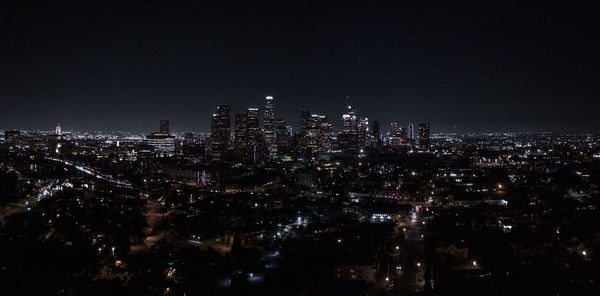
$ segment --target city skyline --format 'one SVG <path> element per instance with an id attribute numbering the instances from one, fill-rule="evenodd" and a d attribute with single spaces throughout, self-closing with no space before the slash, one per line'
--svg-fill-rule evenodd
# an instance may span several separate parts
<path id="1" fill-rule="evenodd" d="M 600 295 L 600 37 L 600 5 L 562 1 L 294 1 L 61 1 L 0 1 L 0 242 L 0 285 L 7 295 L 403 295 L 425 296 L 474 295 Z"/>
<path id="2" fill-rule="evenodd" d="M 590 126 L 583 128 L 544 128 L 513 128 L 509 127 L 494 129 L 487 129 L 476 126 L 472 127 L 459 127 L 455 125 L 447 126 L 436 126 L 436 133 L 454 133 L 458 134 L 481 133 L 556 133 L 564 132 L 571 133 L 591 133 L 598 132 L 598 127 Z M 113 129 L 93 128 L 81 128 L 71 126 L 65 130 L 69 131 L 92 131 L 115 132 L 146 133 L 150 132 L 161 131 L 163 120 L 171 121 L 174 117 L 169 117 L 165 110 L 160 117 L 146 119 L 142 122 L 151 122 L 149 126 L 138 129 L 130 129 L 123 127 Z M 371 118 L 369 122 L 383 122 L 385 127 L 380 130 L 383 132 L 388 131 L 394 133 L 394 127 L 389 127 L 389 125 L 400 124 L 418 124 L 426 122 L 428 125 L 435 121 L 430 121 L 422 119 L 412 120 L 392 119 L 389 121 L 382 121 L 377 118 Z M 332 125 L 334 131 L 342 131 L 343 127 L 343 112 L 347 110 L 351 105 L 344 105 L 338 116 L 332 116 L 322 113 L 322 116 L 329 116 L 328 120 Z M 182 127 L 175 124 L 176 128 L 172 129 L 174 133 L 182 133 L 189 132 L 209 134 L 211 132 L 210 121 L 210 115 L 214 115 L 214 112 L 208 112 L 208 126 L 204 129 Z M 302 120 L 302 111 L 308 110 L 308 108 L 303 108 L 298 110 L 297 118 L 290 120 L 286 118 L 282 118 L 293 128 L 294 133 L 301 130 Z M 27 130 L 50 131 L 54 129 L 56 124 L 64 124 L 60 121 L 52 123 L 48 123 L 53 126 L 45 127 L 27 127 L 27 128 L 11 126 L 0 128 L 6 130 Z M 262 111 L 264 107 L 261 109 L 258 104 L 242 109 L 224 104 L 230 106 L 232 116 L 249 110 Z M 153 127 L 157 118 L 161 120 L 161 126 L 157 129 Z M 264 130 L 264 116 L 259 115 L 261 126 Z M 230 119 L 232 126 L 235 122 L 235 117 Z M 167 130 L 171 130 L 168 124 L 167 125 Z M 265 96 L 272 98 L 274 96 Z M 352 105 L 352 109 L 356 106 Z"/>

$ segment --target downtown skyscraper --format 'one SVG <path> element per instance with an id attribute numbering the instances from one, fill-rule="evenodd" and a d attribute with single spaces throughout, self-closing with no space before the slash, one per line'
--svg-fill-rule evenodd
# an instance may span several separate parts
<path id="1" fill-rule="evenodd" d="M 300 134 L 304 136 L 306 135 L 310 127 L 310 123 L 311 115 L 310 110 L 304 109 L 301 111 L 300 120 Z"/>
<path id="2" fill-rule="evenodd" d="M 290 133 L 288 129 L 290 127 L 287 125 L 285 120 L 280 118 L 276 120 L 276 142 L 278 151 L 279 151 L 283 148 L 287 147 L 289 143 L 289 141 Z"/>
<path id="3" fill-rule="evenodd" d="M 332 147 L 331 138 L 332 130 L 332 126 L 325 115 L 311 114 L 311 117 L 307 121 L 307 126 L 305 138 L 305 148 L 312 152 L 311 153 L 328 151 Z"/>
<path id="4" fill-rule="evenodd" d="M 231 110 L 231 105 L 219 105 L 217 108 L 217 112 L 212 115 L 211 125 L 210 146 L 210 155 L 213 160 L 219 160 L 226 154 L 229 149 L 230 144 L 230 140 Z"/>
<path id="5" fill-rule="evenodd" d="M 265 144 L 267 149 L 271 155 L 275 154 L 277 149 L 276 136 L 276 125 L 274 103 L 274 98 L 271 96 L 267 96 L 265 99 L 265 107 L 263 120 L 264 122 L 264 129 L 263 131 Z"/>
<path id="6" fill-rule="evenodd" d="M 414 127 L 413 123 L 409 123 L 408 128 L 408 141 L 412 143 L 413 143 L 415 139 L 414 128 Z"/>
<path id="7" fill-rule="evenodd" d="M 248 140 L 248 127 L 247 129 L 248 121 L 248 113 L 235 113 L 234 133 L 235 137 L 234 138 L 234 147 L 237 154 L 243 154 L 247 150 Z"/>
<path id="8" fill-rule="evenodd" d="M 259 116 L 259 112 L 258 108 L 252 107 L 246 111 L 247 117 L 247 129 L 248 129 L 247 133 L 248 141 L 247 145 L 249 149 L 255 151 L 260 141 L 260 133 Z"/>
<path id="9" fill-rule="evenodd" d="M 419 146 L 422 147 L 428 147 L 431 145 L 430 138 L 430 132 L 429 123 L 420 123 L 419 128 Z"/>
<path id="10" fill-rule="evenodd" d="M 342 128 L 338 136 L 339 147 L 344 150 L 356 151 L 361 148 L 367 145 L 369 129 L 368 124 L 368 118 L 360 118 L 358 111 L 350 105 L 348 105 L 346 113 L 342 115 Z"/>
<path id="11" fill-rule="evenodd" d="M 342 116 L 342 127 L 340 132 L 338 136 L 339 146 L 341 149 L 348 150 L 356 150 L 358 147 L 358 131 L 359 119 L 357 110 L 350 105 L 347 105 L 347 111 Z"/>
<path id="12" fill-rule="evenodd" d="M 235 137 L 234 144 L 236 151 L 235 155 L 242 156 L 251 156 L 255 162 L 257 158 L 257 150 L 261 141 L 259 125 L 259 117 L 258 108 L 251 107 L 244 113 L 239 113 L 235 115 Z"/>

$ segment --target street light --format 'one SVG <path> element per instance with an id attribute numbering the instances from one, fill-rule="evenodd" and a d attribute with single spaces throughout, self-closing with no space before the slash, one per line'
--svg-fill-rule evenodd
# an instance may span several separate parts
<path id="1" fill-rule="evenodd" d="M 473 261 L 473 266 L 477 266 L 477 262 L 475 261 Z"/>

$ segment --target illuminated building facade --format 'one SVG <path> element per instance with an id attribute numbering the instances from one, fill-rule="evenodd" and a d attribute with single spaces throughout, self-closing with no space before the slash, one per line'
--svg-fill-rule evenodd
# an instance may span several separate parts
<path id="1" fill-rule="evenodd" d="M 267 150 L 272 154 L 276 154 L 276 124 L 275 119 L 274 100 L 272 96 L 267 96 L 265 99 L 264 122 L 264 137 L 265 145 L 267 146 Z"/>
<path id="2" fill-rule="evenodd" d="M 169 157 L 175 155 L 175 138 L 169 134 L 169 124 L 167 119 L 161 119 L 160 124 L 160 132 L 154 132 L 146 137 L 146 144 L 153 147 L 154 155 L 158 157 Z"/>
<path id="3" fill-rule="evenodd" d="M 419 126 L 419 146 L 424 147 L 428 147 L 431 145 L 430 138 L 430 130 L 429 123 L 421 123 Z"/>
<path id="4" fill-rule="evenodd" d="M 290 134 L 288 130 L 288 127 L 285 120 L 281 119 L 277 119 L 276 122 L 276 139 L 277 147 L 278 149 L 283 148 L 287 148 L 289 143 Z"/>
<path id="5" fill-rule="evenodd" d="M 248 146 L 248 113 L 236 113 L 235 116 L 235 120 L 234 127 L 235 131 L 234 146 L 237 152 L 240 153 L 247 150 Z"/>
<path id="6" fill-rule="evenodd" d="M 210 150 L 210 155 L 213 160 L 219 160 L 226 154 L 229 149 L 230 143 L 230 139 L 231 109 L 230 105 L 221 105 L 217 107 L 217 113 L 213 114 L 211 122 Z"/>

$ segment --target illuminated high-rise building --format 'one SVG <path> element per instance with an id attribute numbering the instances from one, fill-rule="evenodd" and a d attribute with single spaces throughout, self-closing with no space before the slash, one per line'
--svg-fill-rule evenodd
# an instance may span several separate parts
<path id="1" fill-rule="evenodd" d="M 211 117 L 211 135 L 217 132 L 219 116 L 218 113 L 213 113 Z"/>
<path id="2" fill-rule="evenodd" d="M 258 146 L 260 136 L 259 113 L 258 108 L 250 107 L 247 111 L 247 129 L 248 129 L 247 133 L 248 141 L 247 145 L 249 149 L 253 149 Z"/>
<path id="3" fill-rule="evenodd" d="M 259 114 L 257 108 L 250 108 L 244 113 L 239 113 L 235 115 L 235 141 L 234 139 L 235 154 L 239 156 L 255 156 L 252 158 L 256 158 L 257 148 L 260 152 L 265 147 L 259 147 L 261 141 L 259 123 Z"/>
<path id="4" fill-rule="evenodd" d="M 164 157 L 173 156 L 175 153 L 175 138 L 169 135 L 160 133 L 152 133 L 146 137 L 145 143 L 153 147 L 154 154 L 159 157 Z"/>
<path id="5" fill-rule="evenodd" d="M 359 132 L 358 128 L 359 124 L 359 119 L 357 111 L 349 105 L 347 107 L 347 111 L 342 117 L 342 128 L 338 136 L 338 139 L 340 148 L 347 150 L 356 150 L 359 146 Z"/>
<path id="6" fill-rule="evenodd" d="M 273 155 L 276 151 L 276 124 L 275 119 L 274 100 L 272 96 L 267 96 L 265 99 L 265 106 L 263 123 L 264 125 L 264 140 L 268 150 Z"/>
<path id="7" fill-rule="evenodd" d="M 358 114 L 357 110 L 352 107 L 353 106 L 348 105 L 347 107 L 347 111 L 342 117 L 343 123 L 342 127 L 342 131 L 346 132 L 347 133 L 356 133 L 356 132 L 358 128 L 358 120 L 359 122 Z"/>
<path id="8" fill-rule="evenodd" d="M 408 128 L 408 140 L 410 141 L 414 141 L 415 138 L 414 129 L 413 123 L 409 123 Z"/>
<path id="9" fill-rule="evenodd" d="M 210 149 L 211 159 L 216 160 L 221 159 L 228 150 L 229 149 L 231 132 L 230 133 L 231 117 L 230 119 L 231 107 L 228 105 L 221 105 L 217 107 L 217 113 L 212 115 L 211 128 L 210 145 Z"/>
<path id="10" fill-rule="evenodd" d="M 358 146 L 359 148 L 367 146 L 370 134 L 369 133 L 370 129 L 369 128 L 368 118 L 360 118 L 359 122 L 358 123 L 358 135 L 357 133 L 358 141 Z"/>
<path id="11" fill-rule="evenodd" d="M 400 128 L 400 126 L 398 122 L 393 122 L 392 121 L 391 126 L 390 136 L 399 136 Z"/>
<path id="12" fill-rule="evenodd" d="M 248 113 L 236 113 L 235 116 L 235 133 L 234 146 L 237 152 L 242 154 L 247 151 L 248 139 L 248 125 L 247 127 L 248 119 Z"/>
<path id="13" fill-rule="evenodd" d="M 305 109 L 301 111 L 300 120 L 300 134 L 304 136 L 305 135 L 306 135 L 309 128 L 310 128 L 310 124 L 311 116 L 310 111 L 306 109 Z"/>
<path id="14" fill-rule="evenodd" d="M 380 139 L 380 125 L 378 120 L 374 120 L 372 125 L 371 132 L 371 143 L 368 145 L 371 146 L 379 147 L 381 146 Z"/>
<path id="15" fill-rule="evenodd" d="M 166 118 L 162 118 L 160 121 L 160 126 L 159 133 L 163 134 L 170 135 L 170 127 L 169 120 Z"/>
<path id="16" fill-rule="evenodd" d="M 146 136 L 145 144 L 152 147 L 154 155 L 160 157 L 167 157 L 175 155 L 175 138 L 169 134 L 169 121 L 166 119 L 161 119 L 160 122 L 159 131 Z M 57 134 L 59 128 L 57 126 Z"/>
<path id="17" fill-rule="evenodd" d="M 430 138 L 430 132 L 429 123 L 422 123 L 420 124 L 419 125 L 419 146 L 424 147 L 428 147 L 431 145 Z"/>
<path id="18" fill-rule="evenodd" d="M 219 105 L 217 109 L 219 117 L 218 122 L 218 128 L 223 129 L 223 131 L 227 130 L 227 132 L 228 136 L 230 131 L 231 117 L 231 109 L 230 105 Z"/>
<path id="19" fill-rule="evenodd" d="M 306 147 L 312 152 L 320 152 L 329 150 L 331 147 L 331 123 L 327 119 L 326 115 L 311 114 L 311 116 L 307 123 L 308 127 L 306 133 Z"/>
<path id="20" fill-rule="evenodd" d="M 289 136 L 288 127 L 285 120 L 281 119 L 277 119 L 276 122 L 276 138 L 277 148 L 284 148 L 288 146 L 289 142 Z"/>
<path id="21" fill-rule="evenodd" d="M 391 123 L 391 131 L 389 135 L 388 142 L 388 146 L 393 147 L 397 147 L 401 145 L 405 140 L 406 142 L 406 129 L 400 126 L 400 124 L 396 122 L 392 122 L 394 123 Z"/>

